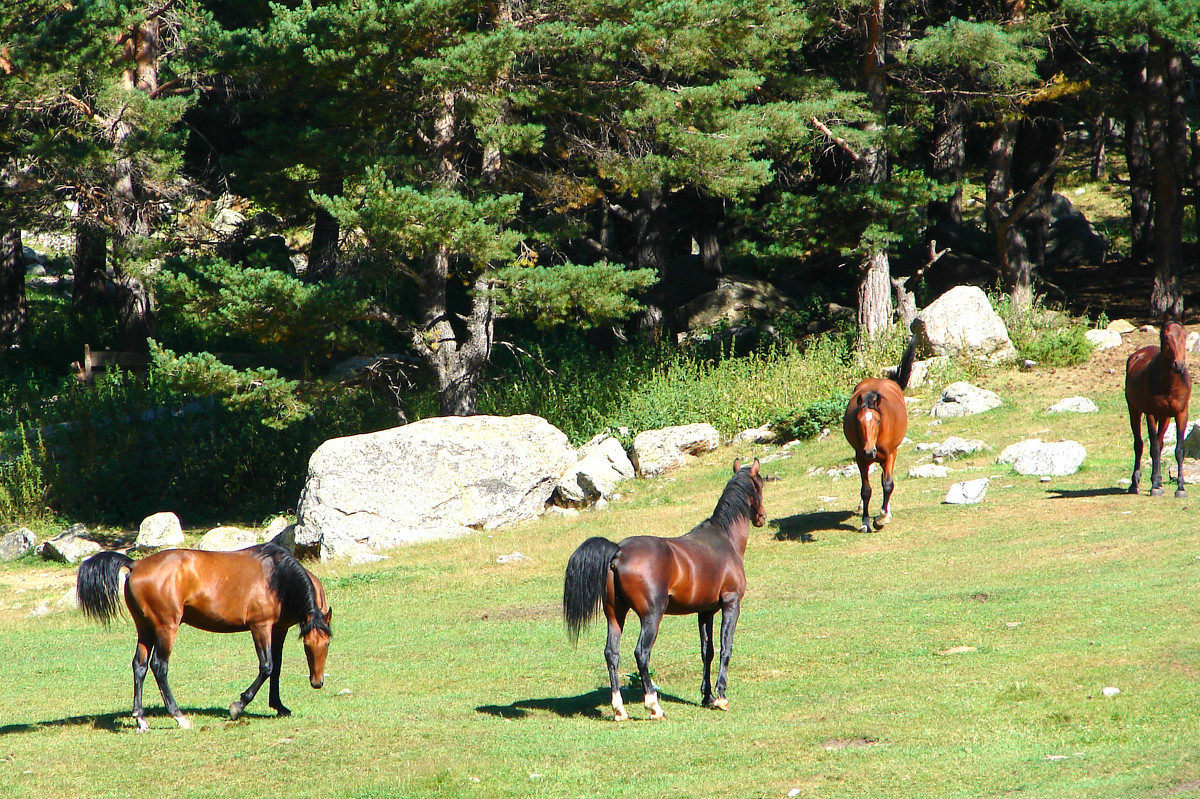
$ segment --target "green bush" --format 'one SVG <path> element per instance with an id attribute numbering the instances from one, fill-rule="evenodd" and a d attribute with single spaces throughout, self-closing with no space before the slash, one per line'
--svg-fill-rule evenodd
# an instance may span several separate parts
<path id="1" fill-rule="evenodd" d="M 8 442 L 16 454 L 10 459 L 0 461 L 0 518 L 6 522 L 30 523 L 44 519 L 48 514 L 46 499 L 49 488 L 47 481 L 48 462 L 45 445 L 40 433 L 27 431 L 24 424 L 18 424 L 16 430 L 11 433 Z"/>
<path id="2" fill-rule="evenodd" d="M 779 414 L 770 421 L 771 428 L 782 440 L 809 439 L 816 437 L 825 428 L 836 429 L 845 411 L 850 394 L 844 394 L 836 397 L 817 401 L 809 404 L 802 408 Z"/>
<path id="3" fill-rule="evenodd" d="M 1085 336 L 1087 328 L 1081 324 L 1071 324 L 1065 327 L 1047 330 L 1038 330 L 1020 340 L 1014 339 L 1020 357 L 1037 362 L 1040 366 L 1061 367 L 1077 365 L 1085 362 L 1091 357 L 1094 347 Z"/>

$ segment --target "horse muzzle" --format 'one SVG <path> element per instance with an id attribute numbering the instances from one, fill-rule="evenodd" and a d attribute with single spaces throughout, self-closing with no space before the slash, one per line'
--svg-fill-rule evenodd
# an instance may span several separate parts
<path id="1" fill-rule="evenodd" d="M 322 677 L 310 678 L 310 683 L 313 689 L 319 689 L 323 687 L 324 681 L 323 675 Z"/>
<path id="2" fill-rule="evenodd" d="M 1172 369 L 1176 374 L 1183 375 L 1187 369 L 1186 362 L 1182 361 L 1172 361 Z"/>
<path id="3" fill-rule="evenodd" d="M 872 448 L 868 450 L 864 450 L 864 455 L 869 459 L 874 460 L 877 455 L 877 449 Z"/>

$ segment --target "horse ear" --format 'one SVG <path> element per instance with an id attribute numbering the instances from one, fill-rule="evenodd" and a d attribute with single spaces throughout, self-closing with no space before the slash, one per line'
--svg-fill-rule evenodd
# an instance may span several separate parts
<path id="1" fill-rule="evenodd" d="M 752 477 L 756 477 L 759 475 L 760 463 L 758 458 L 755 458 L 752 463 L 750 470 L 750 474 Z"/>
<path id="2" fill-rule="evenodd" d="M 331 622 L 333 610 L 331 605 L 330 608 L 325 612 L 324 617 L 326 625 L 329 625 Z"/>
<path id="3" fill-rule="evenodd" d="M 732 469 L 734 474 L 737 474 L 740 470 L 741 466 L 740 462 L 740 458 L 735 458 Z"/>

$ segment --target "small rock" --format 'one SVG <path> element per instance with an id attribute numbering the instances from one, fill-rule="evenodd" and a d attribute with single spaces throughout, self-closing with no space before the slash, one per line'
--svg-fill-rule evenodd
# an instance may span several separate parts
<path id="1" fill-rule="evenodd" d="M 1044 475 L 1039 478 L 1039 483 L 1047 483 L 1052 482 L 1052 477 L 1048 475 Z"/>
<path id="2" fill-rule="evenodd" d="M 952 485 L 944 500 L 945 504 L 975 504 L 981 502 L 985 499 L 988 486 L 990 481 L 985 477 L 973 480 L 961 482 Z"/>
<path id="3" fill-rule="evenodd" d="M 1000 406 L 1003 402 L 996 393 L 972 385 L 964 381 L 958 381 L 944 388 L 940 397 L 931 410 L 930 414 L 935 417 L 958 417 L 978 414 Z"/>
<path id="4" fill-rule="evenodd" d="M 945 466 L 937 464 L 923 464 L 910 468 L 907 474 L 908 478 L 942 478 L 946 477 L 950 474 L 951 470 Z"/>
<path id="5" fill-rule="evenodd" d="M 1107 697 L 1115 696 L 1121 693 L 1121 689 L 1111 686 L 1107 686 L 1102 689 L 1102 694 Z"/>
<path id="6" fill-rule="evenodd" d="M 1080 396 L 1075 396 L 1064 399 L 1052 406 L 1046 411 L 1049 413 L 1094 413 L 1098 412 L 1098 408 L 1094 402 L 1088 398 Z"/>
<path id="7" fill-rule="evenodd" d="M 514 563 L 520 561 L 527 560 L 526 556 L 522 555 L 519 551 L 515 551 L 508 555 L 497 556 L 496 562 L 502 564 Z"/>
<path id="8" fill-rule="evenodd" d="M 1136 328 L 1127 320 L 1123 319 L 1111 320 L 1105 329 L 1122 334 L 1133 332 Z"/>
<path id="9" fill-rule="evenodd" d="M 183 544 L 185 540 L 179 518 L 172 512 L 160 512 L 147 517 L 140 523 L 138 535 L 134 547 L 139 551 L 149 551 L 165 547 L 174 547 Z"/>
<path id="10" fill-rule="evenodd" d="M 16 560 L 24 556 L 36 546 L 37 540 L 36 535 L 26 528 L 21 527 L 6 533 L 0 541 L 0 561 L 6 562 Z"/>
<path id="11" fill-rule="evenodd" d="M 765 424 L 757 428 L 744 430 L 734 435 L 733 440 L 734 443 L 752 443 L 759 444 L 772 443 L 777 439 L 777 434 L 771 429 L 769 424 Z"/>
<path id="12" fill-rule="evenodd" d="M 1095 351 L 1102 351 L 1118 347 L 1122 344 L 1121 334 L 1115 331 L 1106 329 L 1107 330 L 1090 330 L 1085 333 L 1085 337 L 1092 345 Z"/>

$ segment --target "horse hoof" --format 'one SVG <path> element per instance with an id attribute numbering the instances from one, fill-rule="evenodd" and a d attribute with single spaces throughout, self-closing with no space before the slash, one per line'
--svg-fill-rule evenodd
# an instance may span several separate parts
<path id="1" fill-rule="evenodd" d="M 1135 495 L 1138 494 L 1139 488 L 1137 484 L 1131 484 L 1127 492 L 1127 493 Z"/>
<path id="2" fill-rule="evenodd" d="M 1187 494 L 1186 490 L 1182 489 L 1178 489 L 1175 493 L 1175 498 L 1186 498 Z"/>
<path id="3" fill-rule="evenodd" d="M 135 720 L 137 725 L 136 730 L 137 733 L 145 733 L 149 731 L 149 726 L 144 718 L 139 717 Z"/>
<path id="4" fill-rule="evenodd" d="M 665 712 L 661 708 L 657 708 L 651 712 L 650 719 L 653 720 L 665 720 Z"/>
<path id="5" fill-rule="evenodd" d="M 724 711 L 728 711 L 729 707 L 729 703 L 726 698 L 722 697 L 722 698 L 717 699 L 712 703 L 712 707 L 719 710 Z"/>
<path id="6" fill-rule="evenodd" d="M 244 710 L 244 706 L 239 702 L 236 701 L 229 706 L 230 719 L 231 721 L 236 720 L 241 716 Z"/>
<path id="7" fill-rule="evenodd" d="M 279 706 L 274 708 L 277 712 L 277 717 L 288 717 L 292 715 L 291 710 L 283 706 Z"/>
<path id="8" fill-rule="evenodd" d="M 629 721 L 630 717 L 627 713 L 623 712 L 622 713 L 614 715 L 614 721 L 619 722 Z"/>
<path id="9" fill-rule="evenodd" d="M 871 532 L 871 528 L 867 524 L 863 524 L 859 529 L 859 533 L 867 533 Z"/>
<path id="10" fill-rule="evenodd" d="M 874 517 L 873 523 L 875 530 L 880 530 L 891 521 L 891 517 L 889 513 L 886 515 L 882 515 Z"/>
<path id="11" fill-rule="evenodd" d="M 1150 496 L 1158 497 L 1159 496 L 1163 496 L 1164 492 L 1162 488 L 1152 488 L 1150 492 Z"/>
<path id="12" fill-rule="evenodd" d="M 179 728 L 185 730 L 192 729 L 192 724 L 185 716 L 181 715 L 175 717 Z"/>

